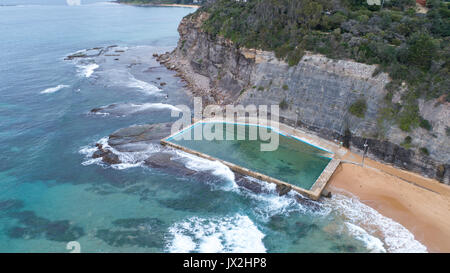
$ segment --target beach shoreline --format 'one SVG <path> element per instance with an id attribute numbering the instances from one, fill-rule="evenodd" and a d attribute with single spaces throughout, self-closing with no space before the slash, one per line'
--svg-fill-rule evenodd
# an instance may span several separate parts
<path id="1" fill-rule="evenodd" d="M 428 252 L 450 252 L 450 187 L 435 180 L 423 177 L 417 174 L 406 171 L 369 159 L 365 159 L 364 166 L 360 165 L 361 156 L 348 152 L 344 157 L 353 161 L 355 163 L 342 163 L 330 179 L 327 187 L 328 191 L 356 197 L 364 204 L 374 209 L 384 216 L 390 218 L 403 226 L 411 232 L 417 240 L 427 247 Z"/>

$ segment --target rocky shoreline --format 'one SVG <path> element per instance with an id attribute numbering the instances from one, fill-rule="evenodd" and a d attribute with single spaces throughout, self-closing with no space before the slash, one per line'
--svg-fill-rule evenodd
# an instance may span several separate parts
<path id="1" fill-rule="evenodd" d="M 209 181 L 213 175 L 208 172 L 201 172 L 195 171 L 189 168 L 181 161 L 177 158 L 176 153 L 172 148 L 165 147 L 159 144 L 161 139 L 170 134 L 171 123 L 159 123 L 161 124 L 141 125 L 133 125 L 129 127 L 120 129 L 109 135 L 106 142 L 99 142 L 95 143 L 96 151 L 90 156 L 94 159 L 101 159 L 102 162 L 110 166 L 129 162 L 120 155 L 124 153 L 129 153 L 142 154 L 140 161 L 142 161 L 144 166 L 181 176 L 194 176 L 199 178 L 198 181 Z M 260 182 L 238 173 L 234 172 L 235 177 L 234 181 L 238 186 L 243 188 L 256 194 L 271 193 Z M 318 203 L 296 193 L 294 197 L 296 201 L 310 208 L 314 211 L 320 209 Z M 283 196 L 287 194 L 291 191 L 291 187 L 282 186 L 278 186 L 274 189 L 279 196 Z M 159 147 L 156 152 L 145 154 L 150 144 Z M 327 195 L 331 198 L 331 193 Z"/>
<path id="2" fill-rule="evenodd" d="M 450 143 L 447 133 L 450 123 L 445 117 L 450 113 L 450 105 L 430 102 L 422 103 L 421 112 L 433 125 L 433 133 L 419 128 L 407 134 L 391 123 L 382 130 L 377 122 L 379 113 L 383 106 L 383 100 L 386 94 L 384 87 L 390 80 L 387 74 L 381 73 L 373 76 L 377 66 L 361 64 L 351 61 L 339 61 L 331 60 L 319 55 L 307 54 L 296 67 L 291 67 L 279 60 L 270 52 L 235 47 L 232 42 L 219 37 L 213 39 L 201 29 L 201 24 L 209 16 L 203 13 L 186 16 L 181 22 L 178 29 L 180 36 L 177 48 L 173 51 L 153 56 L 168 69 L 176 71 L 178 76 L 184 80 L 194 96 L 202 97 L 204 105 L 213 104 L 223 105 L 232 103 L 266 105 L 287 103 L 286 109 L 281 109 L 279 120 L 288 125 L 304 129 L 328 140 L 343 142 L 354 152 L 362 153 L 366 140 L 369 146 L 368 156 L 372 158 L 405 170 L 413 171 L 427 177 L 436 179 L 445 184 L 450 184 Z M 364 118 L 355 117 L 348 113 L 349 106 L 363 96 L 368 102 L 368 108 Z M 413 149 L 403 147 L 402 143 L 408 135 L 413 139 Z M 420 146 L 428 148 L 429 155 L 421 153 Z M 381 129 L 383 135 L 379 136 Z"/>

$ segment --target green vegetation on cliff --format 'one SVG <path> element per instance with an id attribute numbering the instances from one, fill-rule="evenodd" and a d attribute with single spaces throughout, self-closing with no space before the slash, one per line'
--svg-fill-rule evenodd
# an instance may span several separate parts
<path id="1" fill-rule="evenodd" d="M 157 4 L 198 4 L 202 1 L 201 0 L 195 1 L 197 0 L 118 0 L 117 2 L 121 3 L 132 4 Z"/>
<path id="2" fill-rule="evenodd" d="M 213 37 L 219 35 L 230 39 L 238 46 L 274 51 L 277 57 L 286 60 L 289 65 L 296 65 L 306 51 L 323 54 L 334 59 L 353 59 L 359 62 L 370 64 L 379 64 L 379 69 L 374 73 L 388 72 L 393 81 L 387 86 L 386 109 L 383 109 L 381 122 L 387 119 L 394 121 L 403 131 L 409 131 L 421 125 L 425 128 L 430 128 L 419 115 L 417 98 L 429 99 L 441 97 L 440 101 L 450 101 L 450 6 L 448 2 L 433 0 L 427 0 L 428 13 L 417 13 L 415 0 L 385 0 L 383 6 L 368 6 L 366 0 L 254 0 L 240 1 L 218 0 L 199 9 L 211 14 L 204 24 L 204 30 Z M 407 84 L 406 91 L 401 93 L 401 103 L 392 103 L 393 93 L 400 92 L 403 81 Z M 353 107 L 357 116 L 362 116 L 362 109 Z"/>

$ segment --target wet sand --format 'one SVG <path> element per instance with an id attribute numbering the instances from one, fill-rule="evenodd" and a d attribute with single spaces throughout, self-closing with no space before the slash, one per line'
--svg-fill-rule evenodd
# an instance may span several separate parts
<path id="1" fill-rule="evenodd" d="M 398 169 L 366 158 L 364 167 L 349 163 L 342 163 L 331 178 L 327 186 L 328 191 L 352 194 L 358 197 L 360 201 L 376 210 L 383 215 L 390 218 L 399 223 L 413 233 L 416 239 L 427 247 L 429 252 L 450 252 L 450 187 L 432 179 L 428 179 L 416 174 Z M 348 152 L 345 158 L 354 162 L 361 162 L 361 158 L 356 154 Z"/>

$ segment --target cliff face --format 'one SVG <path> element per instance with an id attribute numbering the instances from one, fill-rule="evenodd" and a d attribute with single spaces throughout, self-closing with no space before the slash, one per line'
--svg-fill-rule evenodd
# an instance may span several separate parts
<path id="1" fill-rule="evenodd" d="M 384 106 L 386 91 L 384 87 L 390 80 L 386 73 L 373 74 L 377 67 L 348 60 L 333 60 L 320 55 L 306 54 L 296 66 L 291 66 L 277 59 L 273 53 L 252 49 L 238 48 L 231 42 L 223 38 L 212 38 L 201 29 L 202 22 L 208 17 L 207 13 L 198 13 L 182 20 L 179 27 L 180 39 L 177 47 L 171 54 L 167 61 L 168 66 L 178 70 L 193 88 L 195 94 L 202 96 L 208 102 L 225 104 L 230 103 L 275 105 L 280 105 L 280 119 L 285 123 L 301 127 L 315 132 L 322 137 L 333 140 L 350 139 L 351 149 L 362 149 L 366 138 L 368 140 L 370 156 L 405 169 L 415 171 L 448 184 L 450 180 L 450 142 L 448 134 L 450 126 L 450 106 L 447 102 L 421 101 L 419 107 L 422 116 L 430 121 L 434 129 L 430 131 L 420 128 L 408 133 L 402 131 L 395 125 L 379 121 L 380 111 Z M 356 117 L 349 112 L 349 107 L 358 100 L 366 101 L 367 109 L 363 118 Z M 401 145 L 407 135 L 411 137 L 410 149 L 406 149 Z M 426 147 L 429 154 L 419 151 L 419 147 Z"/>

